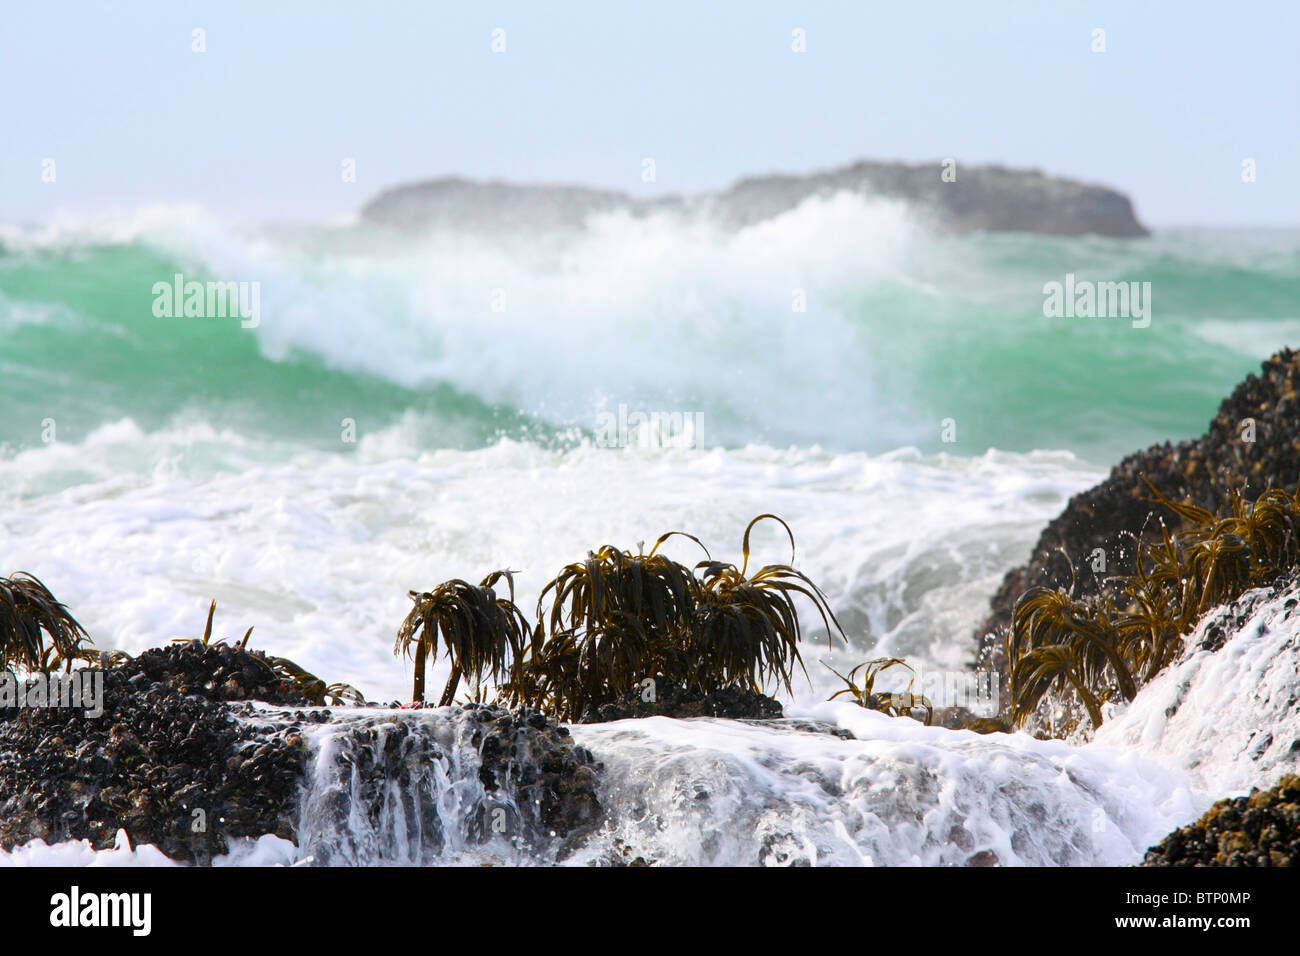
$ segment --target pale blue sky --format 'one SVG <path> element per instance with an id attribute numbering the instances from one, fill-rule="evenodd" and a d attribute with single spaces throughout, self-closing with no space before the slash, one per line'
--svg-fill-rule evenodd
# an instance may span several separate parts
<path id="1" fill-rule="evenodd" d="M 43 220 L 57 211 L 88 214 L 154 203 L 198 202 L 221 216 L 240 219 L 335 219 L 392 183 L 441 174 L 589 183 L 641 192 L 691 191 L 722 186 L 747 173 L 808 171 L 864 158 L 998 162 L 1114 185 L 1133 196 L 1141 219 L 1153 224 L 1300 224 L 1300 3 L 1113 2 L 583 3 L 212 2 L 54 3 L 4 1 L 0 19 L 0 221 Z M 641 158 L 656 159 L 658 183 L 641 183 Z M 358 182 L 340 182 L 342 158 L 356 158 Z M 1241 183 L 1242 158 L 1257 160 L 1258 182 Z M 1107 53 L 1091 53 L 1091 31 L 1106 29 Z M 56 159 L 57 182 L 41 183 L 41 160 Z M 806 29 L 807 53 L 791 52 L 791 30 Z M 191 52 L 193 28 L 206 29 L 206 53 Z M 505 29 L 506 53 L 491 53 L 491 32 Z"/>

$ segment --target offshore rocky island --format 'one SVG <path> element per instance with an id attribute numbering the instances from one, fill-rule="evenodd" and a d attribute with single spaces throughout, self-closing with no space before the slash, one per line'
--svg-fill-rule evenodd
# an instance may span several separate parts
<path id="1" fill-rule="evenodd" d="M 969 865 L 1024 864 L 1293 865 L 1300 859 L 1300 677 L 1300 552 L 1296 479 L 1300 471 L 1300 353 L 1283 350 L 1232 392 L 1202 438 L 1132 454 L 1050 523 L 1026 565 L 1009 572 L 978 635 L 978 658 L 1003 675 L 1002 714 L 986 718 L 937 708 L 911 691 L 904 661 L 877 660 L 846 676 L 842 702 L 792 717 L 758 688 L 788 689 L 810 638 L 799 621 L 800 607 L 835 641 L 839 624 L 820 588 L 788 563 L 750 569 L 748 528 L 736 564 L 705 558 L 692 570 L 657 554 L 604 547 L 562 570 L 542 594 L 534 620 L 516 605 L 508 572 L 415 593 L 394 649 L 416 660 L 412 702 L 376 702 L 239 640 L 214 638 L 214 607 L 202 635 L 129 657 L 96 652 L 70 614 L 37 580 L 19 575 L 1 581 L 0 640 L 7 666 L 32 674 L 78 665 L 104 668 L 102 716 L 52 707 L 0 706 L 0 847 L 85 841 L 95 849 L 150 844 L 175 861 L 204 864 L 225 859 L 324 864 L 519 862 L 637 865 L 681 863 L 680 846 L 662 835 L 699 841 L 707 861 L 790 865 L 871 861 Z M 424 671 L 443 652 L 454 665 L 437 707 L 425 704 Z M 708 836 L 711 822 L 725 813 L 744 834 L 730 843 Z M 1127 753 L 1140 753 L 1144 765 L 1130 777 L 1108 781 Z M 872 749 L 883 740 L 912 741 L 907 760 Z"/>
<path id="2" fill-rule="evenodd" d="M 1136 217 L 1129 197 L 1109 188 L 1046 175 L 1039 171 L 990 166 L 891 163 L 866 160 L 807 175 L 773 175 L 744 178 L 723 191 L 642 199 L 619 191 L 578 186 L 514 184 L 448 177 L 394 187 L 379 194 L 361 209 L 362 223 L 407 231 L 438 229 L 499 231 L 578 230 L 595 214 L 622 211 L 638 217 L 661 213 L 701 214 L 729 228 L 740 229 L 792 210 L 811 198 L 845 193 L 904 201 L 940 228 L 954 232 L 1011 231 L 1060 235 L 1094 235 L 1127 238 L 1150 235 Z"/>

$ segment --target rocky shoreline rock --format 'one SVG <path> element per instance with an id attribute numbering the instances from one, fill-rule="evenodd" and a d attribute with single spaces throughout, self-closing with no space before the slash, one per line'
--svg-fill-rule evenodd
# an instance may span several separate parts
<path id="1" fill-rule="evenodd" d="M 690 196 L 675 195 L 645 200 L 617 191 L 567 185 L 529 185 L 448 177 L 397 186 L 378 194 L 361 209 L 362 222 L 409 232 L 443 228 L 473 232 L 580 230 L 590 215 L 620 210 L 639 216 L 662 212 L 706 214 L 729 228 L 740 228 L 791 210 L 810 197 L 827 197 L 843 192 L 907 201 L 942 227 L 955 232 L 1012 231 L 1065 235 L 1092 234 L 1115 237 L 1142 237 L 1150 234 L 1136 218 L 1130 199 L 1113 189 L 1045 175 L 1037 170 L 1016 170 L 998 166 L 957 166 L 955 181 L 944 181 L 941 162 L 914 164 L 863 161 L 806 175 L 773 175 L 745 178 L 726 190 Z"/>
<path id="2" fill-rule="evenodd" d="M 1300 776 L 1289 774 L 1283 776 L 1275 787 L 1265 790 L 1254 789 L 1250 795 L 1220 801 L 1195 823 L 1175 831 L 1146 853 L 1142 866 L 1242 866 L 1285 867 L 1300 866 Z"/>
<path id="3" fill-rule="evenodd" d="M 249 732 L 231 717 L 232 702 L 261 698 L 280 704 L 307 706 L 297 691 L 283 687 L 253 655 L 225 644 L 211 646 L 189 643 L 151 650 L 103 672 L 103 715 L 90 718 L 80 708 L 0 708 L 0 845 L 7 849 L 39 838 L 49 842 L 86 839 L 96 848 L 112 847 L 117 829 L 125 829 L 135 843 L 151 843 L 172 858 L 204 863 L 229 850 L 229 838 L 267 834 L 291 837 L 306 752 L 298 727 L 315 717 L 297 710 L 298 723 L 270 733 Z"/>
<path id="4" fill-rule="evenodd" d="M 320 757 L 310 772 L 315 784 L 306 792 L 297 841 L 301 857 L 317 865 L 438 865 L 473 847 L 484 858 L 510 863 L 518 853 L 531 860 L 560 861 L 569 855 L 604 819 L 597 791 L 599 764 L 588 750 L 573 741 L 569 730 L 536 711 L 477 704 L 441 708 L 363 708 L 334 714 L 331 723 L 316 729 Z M 283 722 L 286 714 L 262 714 Z"/>
<path id="5" fill-rule="evenodd" d="M 102 715 L 91 718 L 82 708 L 0 707 L 0 847 L 10 849 L 39 838 L 48 843 L 83 839 L 99 850 L 112 847 L 119 828 L 135 843 L 151 843 L 172 859 L 203 865 L 230 851 L 232 839 L 270 834 L 298 843 L 304 778 L 313 757 L 306 737 L 311 728 L 340 719 L 330 709 L 313 707 L 294 687 L 274 676 L 260 655 L 225 643 L 206 646 L 193 641 L 148 651 L 103 671 Z M 467 736 L 478 760 L 478 779 L 485 792 L 510 791 L 536 828 L 560 840 L 591 830 L 601 819 L 593 757 L 570 739 L 568 729 L 538 712 L 469 705 L 452 709 L 474 726 Z M 350 748 L 375 763 L 401 756 L 386 772 L 396 774 L 420 763 L 407 760 L 429 742 L 412 734 L 393 704 L 394 717 L 385 721 L 382 735 L 368 726 L 346 726 Z"/>
<path id="6" fill-rule="evenodd" d="M 1171 500 L 1186 500 L 1215 511 L 1226 504 L 1230 490 L 1246 482 L 1246 496 L 1252 500 L 1271 486 L 1293 489 L 1300 473 L 1300 352 L 1285 348 L 1264 362 L 1260 374 L 1247 376 L 1222 403 L 1204 436 L 1176 444 L 1164 443 L 1125 457 L 1102 483 L 1072 498 L 1063 512 L 1045 528 L 1027 563 L 1009 571 L 991 600 L 990 614 L 976 632 L 980 661 L 1001 669 L 1001 650 L 991 638 L 996 629 L 1008 624 L 1015 601 L 1031 585 L 1070 586 L 1070 562 L 1075 568 L 1075 594 L 1081 597 L 1098 593 L 1106 576 L 1132 574 L 1135 547 L 1131 535 L 1143 532 L 1158 533 L 1161 518 L 1172 532 L 1182 526 L 1178 517 L 1152 502 L 1143 476 Z M 1090 563 L 1097 548 L 1106 556 L 1105 574 L 1093 574 Z M 1254 420 L 1253 441 L 1243 439 L 1246 420 Z"/>
<path id="7" fill-rule="evenodd" d="M 579 723 L 594 723 L 633 718 L 660 716 L 675 718 L 716 717 L 750 720 L 762 720 L 783 718 L 783 710 L 780 702 L 763 694 L 732 687 L 706 693 L 695 692 L 661 681 L 656 689 L 655 701 L 645 701 L 641 693 L 635 691 L 618 700 L 587 711 Z"/>

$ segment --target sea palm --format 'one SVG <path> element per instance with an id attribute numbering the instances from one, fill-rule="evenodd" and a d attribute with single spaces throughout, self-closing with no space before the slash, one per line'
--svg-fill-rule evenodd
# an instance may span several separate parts
<path id="1" fill-rule="evenodd" d="M 73 661 L 82 657 L 83 643 L 89 641 L 87 633 L 39 579 L 23 571 L 8 577 L 0 577 L 0 666 L 7 670 L 16 667 L 31 671 L 52 669 L 62 663 L 70 671 Z"/>
<path id="2" fill-rule="evenodd" d="M 856 665 L 846 677 L 823 662 L 846 686 L 832 694 L 831 701 L 847 694 L 861 707 L 881 712 L 893 716 L 910 716 L 913 709 L 922 709 L 926 711 L 925 724 L 929 725 L 933 718 L 934 706 L 925 696 L 912 693 L 915 677 L 910 678 L 905 691 L 875 691 L 875 683 L 880 674 L 892 667 L 900 666 L 910 671 L 914 670 L 902 658 L 879 658 Z M 862 674 L 861 684 L 856 680 L 860 670 Z"/>
<path id="3" fill-rule="evenodd" d="M 664 542 L 676 535 L 690 539 L 707 552 L 697 538 L 681 531 L 661 534 L 648 554 L 629 552 L 607 544 L 589 554 L 586 560 L 569 564 L 543 588 L 537 604 L 538 624 L 528 658 L 517 667 L 511 688 L 514 698 L 539 706 L 545 702 L 570 719 L 578 719 L 590 708 L 615 700 L 640 686 L 643 680 L 661 678 L 678 683 L 688 683 L 691 668 L 690 645 L 698 614 L 701 587 L 688 568 L 658 553 Z M 550 634 L 543 640 L 543 628 Z"/>
<path id="4" fill-rule="evenodd" d="M 703 601 L 693 649 L 700 681 L 725 684 L 743 681 L 755 690 L 774 677 L 789 693 L 795 664 L 806 674 L 798 647 L 803 635 L 794 599 L 797 594 L 807 598 L 820 615 L 827 632 L 828 646 L 832 646 L 832 626 L 843 636 L 843 632 L 823 592 L 806 575 L 793 568 L 795 549 L 793 534 L 785 521 L 773 514 L 761 514 L 748 523 L 742 539 L 742 566 L 713 561 L 701 562 Z M 784 527 L 791 544 L 791 563 L 766 565 L 749 577 L 750 537 L 754 526 L 768 518 Z"/>
<path id="5" fill-rule="evenodd" d="M 1096 727 L 1100 725 L 1100 691 L 1111 675 L 1124 699 L 1132 700 L 1138 690 L 1124 652 L 1124 634 L 1110 599 L 1100 598 L 1085 601 L 1074 598 L 1070 589 L 1035 586 L 1021 595 L 1013 611 L 1008 650 L 1013 711 L 1018 721 L 1033 712 L 1042 696 L 1053 686 L 1072 686 L 1078 690 Z"/>
<path id="6" fill-rule="evenodd" d="M 452 663 L 452 669 L 440 702 L 443 707 L 452 704 L 461 676 L 469 676 L 477 683 L 485 676 L 498 680 L 508 675 L 510 664 L 523 656 L 530 625 L 515 603 L 512 571 L 497 571 L 490 574 L 477 586 L 460 579 L 443 582 L 431 591 L 409 593 L 415 604 L 399 629 L 394 653 L 414 654 L 413 702 L 424 703 L 426 663 L 431 653 L 436 658 L 440 641 Z M 509 588 L 509 597 L 497 597 L 494 587 L 503 578 Z"/>

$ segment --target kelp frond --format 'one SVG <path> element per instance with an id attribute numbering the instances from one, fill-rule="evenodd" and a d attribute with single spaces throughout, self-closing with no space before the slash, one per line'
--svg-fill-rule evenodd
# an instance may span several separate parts
<path id="1" fill-rule="evenodd" d="M 508 676 L 511 663 L 523 656 L 531 628 L 525 616 L 515 604 L 512 571 L 495 571 L 476 586 L 459 579 L 444 582 L 428 592 L 409 592 L 414 604 L 398 632 L 394 653 L 414 656 L 415 670 L 412 701 L 423 704 L 426 663 L 431 655 L 436 658 L 441 645 L 451 660 L 452 670 L 440 702 L 442 706 L 451 705 L 461 677 L 470 677 L 476 684 L 486 677 L 499 681 Z M 504 578 L 509 588 L 509 597 L 498 597 L 494 586 Z"/>
<path id="2" fill-rule="evenodd" d="M 1006 643 L 1013 719 L 1023 723 L 1050 689 L 1074 696 L 1084 705 L 1095 727 L 1101 723 L 1101 706 L 1115 696 L 1131 701 L 1141 683 L 1150 680 L 1176 657 L 1184 637 L 1207 610 L 1235 599 L 1248 589 L 1268 585 L 1300 562 L 1300 482 L 1295 493 L 1269 488 L 1251 503 L 1238 488 L 1231 491 L 1222 515 L 1190 502 L 1174 502 L 1143 477 L 1155 503 L 1170 510 L 1182 527 L 1175 534 L 1162 524 L 1158 538 L 1137 543 L 1134 574 L 1115 578 L 1112 592 L 1079 601 L 1069 589 L 1030 588 L 1017 601 Z"/>
<path id="3" fill-rule="evenodd" d="M 909 678 L 906 689 L 902 691 L 875 691 L 875 680 L 885 671 L 893 667 L 902 667 L 912 672 L 911 666 L 902 658 L 879 658 L 858 664 L 846 676 L 821 662 L 846 685 L 830 697 L 832 701 L 846 694 L 861 707 L 896 717 L 904 716 L 911 717 L 915 709 L 923 709 L 925 713 L 924 723 L 928 726 L 933 721 L 934 705 L 925 696 L 912 693 L 915 677 Z M 861 678 L 859 682 L 858 675 L 861 670 Z"/>
<path id="4" fill-rule="evenodd" d="M 80 658 L 89 639 L 86 632 L 63 604 L 59 602 L 39 579 L 25 572 L 19 572 L 9 577 L 0 577 L 0 668 L 47 672 L 61 666 L 70 670 L 72 661 Z"/>

